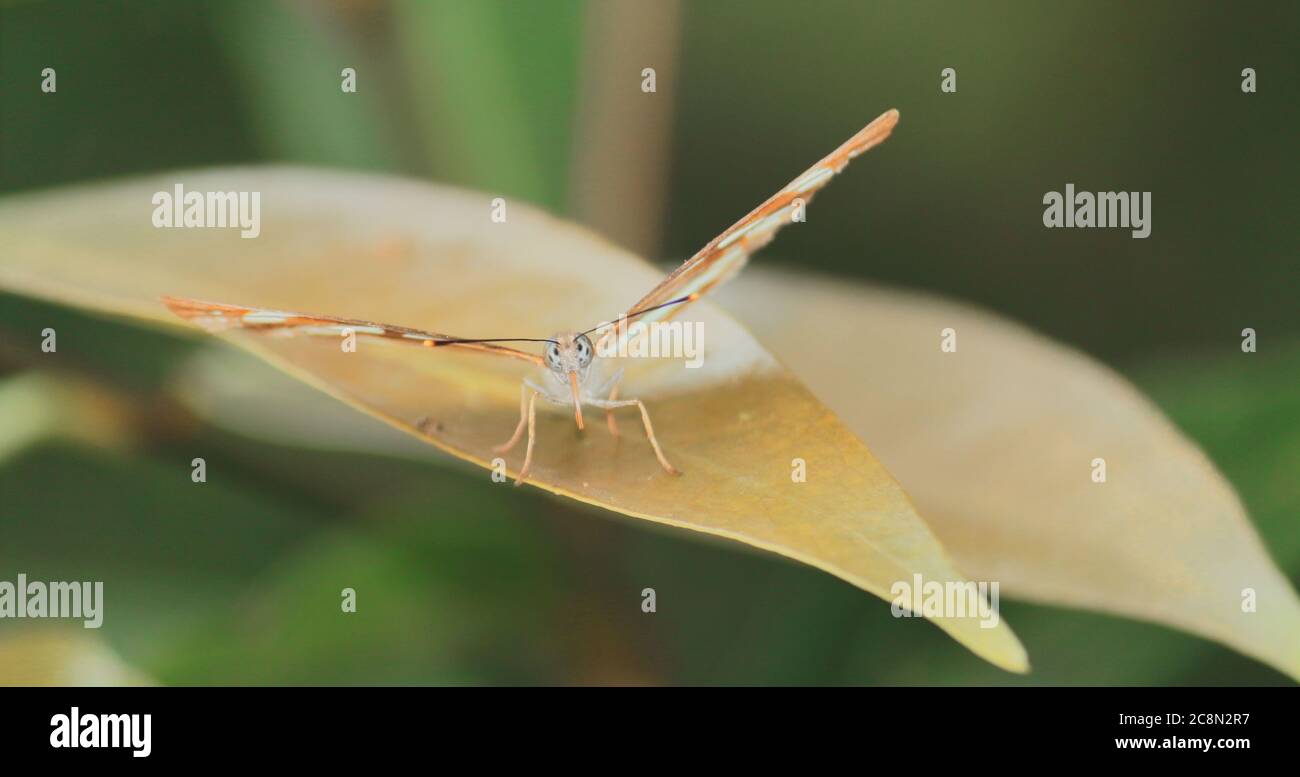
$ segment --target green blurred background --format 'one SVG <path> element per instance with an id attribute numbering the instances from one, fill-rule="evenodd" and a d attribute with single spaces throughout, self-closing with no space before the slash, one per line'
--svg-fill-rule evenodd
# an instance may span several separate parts
<path id="1" fill-rule="evenodd" d="M 286 161 L 393 172 L 520 197 L 594 228 L 658 261 L 679 261 L 884 109 L 897 106 L 904 119 L 890 142 L 818 200 L 814 228 L 787 231 L 758 261 L 920 288 L 982 304 L 1095 355 L 1130 376 L 1203 448 L 1238 489 L 1273 556 L 1294 581 L 1300 577 L 1300 318 L 1297 314 L 1297 4 L 728 2 L 261 2 L 0 2 L 0 194 L 169 168 Z M 464 467 L 255 443 L 189 415 L 169 391 L 168 377 L 200 344 L 12 296 L 0 299 L 0 577 L 105 580 L 109 614 L 100 633 L 0 622 L 0 657 L 37 663 L 63 638 L 147 681 L 165 683 L 755 683 L 1284 684 L 1283 676 L 1214 644 L 1157 626 L 1003 600 L 1003 612 L 1029 649 L 1035 672 L 1020 678 L 987 666 L 923 621 L 891 618 L 887 604 L 809 568 L 491 483 Z M 1153 236 L 1135 241 L 1123 230 L 1044 230 L 1041 196 L 1070 182 L 1082 189 L 1153 191 Z M 90 441 L 25 429 L 18 407 L 51 385 L 77 385 L 65 410 L 115 419 L 122 432 Z M 195 500 L 187 475 L 196 449 L 222 474 Z M 40 327 L 81 331 L 53 356 L 39 353 Z M 358 589 L 359 612 L 339 616 L 339 588 Z M 1259 353 L 1240 359 L 1240 330 L 1259 331 Z M 638 608 L 643 586 L 657 589 L 659 612 L 647 617 Z M 36 89 L 42 67 L 57 68 L 57 96 Z M 358 94 L 340 93 L 341 68 L 358 69 Z M 1242 67 L 1258 70 L 1258 94 L 1240 92 Z M 640 93 L 642 67 L 657 68 L 657 93 Z M 939 92 L 942 68 L 957 69 L 957 94 Z"/>

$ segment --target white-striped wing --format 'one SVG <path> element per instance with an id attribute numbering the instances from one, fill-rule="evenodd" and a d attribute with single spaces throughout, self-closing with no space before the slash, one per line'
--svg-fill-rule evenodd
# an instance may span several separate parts
<path id="1" fill-rule="evenodd" d="M 177 315 L 210 331 L 217 332 L 238 328 L 274 335 L 291 336 L 295 335 L 339 337 L 350 332 L 359 337 L 378 338 L 424 348 L 452 347 L 524 360 L 536 364 L 543 364 L 540 356 L 498 344 L 494 341 L 459 338 L 429 331 L 365 321 L 252 307 L 246 307 L 181 298 L 163 297 L 162 301 Z"/>
<path id="2" fill-rule="evenodd" d="M 771 241 L 779 229 L 790 222 L 795 208 L 805 204 L 855 157 L 884 141 L 898 122 L 899 112 L 891 109 L 878 117 L 834 151 L 821 160 L 712 241 L 670 274 L 654 289 L 629 310 L 628 315 L 683 298 L 682 303 L 664 307 L 639 317 L 645 321 L 669 318 L 698 298 L 730 278 L 744 266 L 750 256 Z M 617 324 L 602 334 L 602 341 L 617 334 Z"/>

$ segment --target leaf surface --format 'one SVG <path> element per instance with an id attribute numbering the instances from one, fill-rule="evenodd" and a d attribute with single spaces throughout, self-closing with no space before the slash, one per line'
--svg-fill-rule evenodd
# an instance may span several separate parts
<path id="1" fill-rule="evenodd" d="M 0 284 L 9 289 L 106 312 L 177 326 L 158 298 L 168 295 L 385 322 L 469 337 L 535 337 L 592 326 L 617 315 L 661 280 L 658 270 L 583 231 L 511 200 L 503 225 L 491 222 L 492 196 L 398 179 L 302 169 L 230 168 L 190 171 L 8 199 L 0 204 Z M 645 399 L 666 454 L 686 474 L 676 479 L 663 473 L 645 441 L 635 411 L 621 418 L 622 437 L 614 440 L 596 419 L 580 435 L 568 414 L 541 409 L 531 483 L 561 495 L 643 519 L 743 542 L 822 569 L 886 599 L 895 581 L 963 581 L 899 484 L 851 431 L 733 320 L 705 301 L 683 318 L 701 323 L 705 334 L 703 366 L 687 370 L 680 359 L 627 359 L 622 395 Z M 364 339 L 352 353 L 330 338 L 272 338 L 235 330 L 225 336 L 323 391 L 465 460 L 491 468 L 494 446 L 509 437 L 518 419 L 520 387 L 526 363 Z M 261 194 L 261 236 L 242 240 L 237 229 L 163 229 L 152 227 L 153 195 L 179 184 L 187 191 L 249 191 Z M 988 661 L 1017 672 L 1028 668 L 1024 650 L 1004 621 L 989 629 L 971 616 L 931 618 L 954 638 Z M 792 481 L 793 460 L 807 462 L 807 482 Z M 513 473 L 523 454 L 517 449 L 506 457 Z"/>
<path id="2" fill-rule="evenodd" d="M 931 296 L 757 268 L 720 293 L 720 300 L 880 455 L 902 482 L 961 568 L 976 578 L 1001 581 L 1006 595 L 1127 615 L 1176 627 L 1222 642 L 1300 680 L 1300 604 L 1291 585 L 1269 557 L 1234 490 L 1205 455 L 1126 379 L 1090 358 L 988 312 Z M 956 352 L 940 350 L 946 328 L 956 333 Z M 1094 459 L 1105 459 L 1105 483 L 1093 482 Z M 1253 590 L 1255 610 L 1242 606 Z"/>

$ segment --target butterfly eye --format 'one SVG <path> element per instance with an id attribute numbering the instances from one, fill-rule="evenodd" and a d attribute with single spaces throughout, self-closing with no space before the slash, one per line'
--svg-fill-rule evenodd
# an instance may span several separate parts
<path id="1" fill-rule="evenodd" d="M 577 352 L 580 364 L 585 367 L 591 362 L 593 354 L 593 348 L 589 339 L 584 335 L 580 335 L 576 342 Z"/>
<path id="2" fill-rule="evenodd" d="M 560 365 L 560 356 L 558 347 L 555 343 L 551 343 L 546 346 L 545 357 L 547 364 L 553 369 L 559 369 Z"/>

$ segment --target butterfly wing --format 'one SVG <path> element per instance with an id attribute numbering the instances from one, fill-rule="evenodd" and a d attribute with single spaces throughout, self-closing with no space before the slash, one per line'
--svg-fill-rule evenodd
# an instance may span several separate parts
<path id="1" fill-rule="evenodd" d="M 713 240 L 670 274 L 656 287 L 629 310 L 629 315 L 680 298 L 688 298 L 681 303 L 640 316 L 640 320 L 649 321 L 669 318 L 698 298 L 735 275 L 746 263 L 749 257 L 772 240 L 778 230 L 790 221 L 798 200 L 805 204 L 855 157 L 884 141 L 899 120 L 899 111 L 891 109 L 878 117 L 848 140 Z M 617 324 L 602 334 L 601 342 L 615 335 L 621 325 Z"/>
<path id="2" fill-rule="evenodd" d="M 246 307 L 181 298 L 163 297 L 163 301 L 173 313 L 214 333 L 237 328 L 276 336 L 324 336 L 339 337 L 349 333 L 365 338 L 375 338 L 425 348 L 449 347 L 520 359 L 536 364 L 542 364 L 542 357 L 495 343 L 455 337 L 427 331 L 373 322 L 252 307 Z"/>

